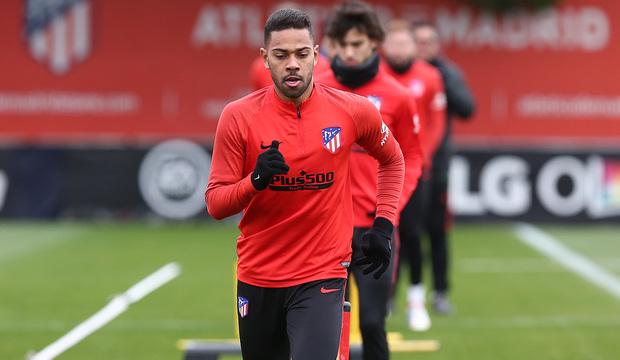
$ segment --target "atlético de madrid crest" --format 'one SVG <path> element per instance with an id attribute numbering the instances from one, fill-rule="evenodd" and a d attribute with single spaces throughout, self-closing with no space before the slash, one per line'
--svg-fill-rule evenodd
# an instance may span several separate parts
<path id="1" fill-rule="evenodd" d="M 330 127 L 322 129 L 322 135 L 323 145 L 326 150 L 333 154 L 337 152 L 342 145 L 342 132 L 340 127 Z"/>
<path id="2" fill-rule="evenodd" d="M 241 318 L 243 318 L 247 316 L 249 312 L 249 300 L 244 297 L 239 296 L 238 299 L 238 310 Z"/>
<path id="3" fill-rule="evenodd" d="M 83 62 L 90 53 L 92 32 L 91 25 L 91 0 L 25 0 L 25 34 L 30 53 L 37 61 L 48 66 L 55 75 L 62 75 L 68 72 L 72 65 Z"/>

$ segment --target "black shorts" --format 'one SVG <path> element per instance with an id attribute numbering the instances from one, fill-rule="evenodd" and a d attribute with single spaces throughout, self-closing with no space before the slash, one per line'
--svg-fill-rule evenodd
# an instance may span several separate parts
<path id="1" fill-rule="evenodd" d="M 257 287 L 238 281 L 237 293 L 238 297 L 238 316 L 242 355 L 244 360 L 289 360 L 292 355 L 292 360 L 334 360 L 337 356 L 340 338 L 345 279 L 326 279 L 284 288 L 271 288 Z"/>

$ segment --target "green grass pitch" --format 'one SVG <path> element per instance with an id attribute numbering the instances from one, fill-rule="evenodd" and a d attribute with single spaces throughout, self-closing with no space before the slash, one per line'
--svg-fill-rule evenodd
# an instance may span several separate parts
<path id="1" fill-rule="evenodd" d="M 181 276 L 148 296 L 119 317 L 58 358 L 67 360 L 98 359 L 182 359 L 182 354 L 174 345 L 179 338 L 229 338 L 235 336 L 234 319 L 235 306 L 232 269 L 235 256 L 234 244 L 237 231 L 234 225 L 210 223 L 176 224 L 121 223 L 24 223 L 2 222 L 0 226 L 0 359 L 23 359 L 28 350 L 41 350 L 104 306 L 113 295 L 123 291 L 167 262 L 178 261 L 184 270 Z M 402 282 L 395 311 L 388 321 L 389 330 L 402 332 L 406 339 L 438 339 L 442 347 L 439 352 L 413 355 L 394 354 L 392 359 L 453 360 L 539 359 L 552 360 L 617 359 L 620 353 L 620 300 L 529 248 L 517 239 L 510 224 L 456 225 L 451 242 L 452 299 L 458 312 L 450 317 L 432 316 L 434 327 L 427 333 L 412 333 L 407 329 L 405 319 L 404 282 Z M 544 231 L 620 278 L 620 226 L 543 226 Z"/>

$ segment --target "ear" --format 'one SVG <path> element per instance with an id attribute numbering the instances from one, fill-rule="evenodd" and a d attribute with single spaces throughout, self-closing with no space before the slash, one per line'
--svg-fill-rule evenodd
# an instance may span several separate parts
<path id="1" fill-rule="evenodd" d="M 266 69 L 269 69 L 269 65 L 267 59 L 267 50 L 264 48 L 260 48 L 260 55 L 263 59 L 264 63 Z"/>
<path id="2" fill-rule="evenodd" d="M 320 54 L 319 51 L 319 46 L 320 45 L 316 44 L 313 49 L 314 55 L 314 66 L 316 66 L 317 65 Z"/>
<path id="3" fill-rule="evenodd" d="M 378 47 L 379 43 L 377 40 L 371 39 L 370 42 L 371 48 L 374 50 L 372 51 L 376 51 Z"/>

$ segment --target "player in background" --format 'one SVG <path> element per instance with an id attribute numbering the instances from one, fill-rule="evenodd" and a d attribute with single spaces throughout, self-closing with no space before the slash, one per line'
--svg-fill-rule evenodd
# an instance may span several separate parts
<path id="1" fill-rule="evenodd" d="M 434 25 L 428 22 L 420 22 L 413 24 L 411 33 L 399 35 L 415 47 L 414 55 L 420 61 L 426 61 L 438 70 L 441 74 L 445 92 L 447 105 L 446 118 L 446 129 L 433 157 L 427 208 L 428 216 L 426 220 L 425 229 L 429 236 L 431 245 L 432 268 L 434 292 L 432 302 L 433 308 L 437 314 L 449 314 L 453 311 L 452 306 L 448 298 L 449 284 L 448 274 L 449 258 L 448 235 L 450 225 L 448 203 L 448 174 L 449 164 L 452 152 L 451 147 L 452 120 L 455 115 L 462 119 L 470 118 L 474 111 L 475 106 L 473 97 L 460 72 L 455 66 L 440 57 L 440 40 Z M 418 257 L 414 267 L 421 271 L 417 276 L 421 278 L 422 257 Z"/>
<path id="2" fill-rule="evenodd" d="M 257 91 L 227 105 L 222 112 L 215 135 L 212 166 L 205 197 L 209 214 L 218 220 L 243 211 L 237 243 L 237 286 L 239 331 L 243 359 L 298 360 L 334 360 L 338 351 L 347 269 L 351 261 L 351 243 L 353 220 L 349 165 L 354 143 L 359 144 L 378 161 L 377 200 L 373 225 L 364 236 L 366 243 L 360 263 L 367 265 L 365 272 L 380 276 L 389 266 L 391 253 L 390 240 L 404 178 L 404 160 L 398 143 L 374 106 L 364 98 L 314 83 L 313 75 L 319 49 L 315 42 L 310 20 L 304 12 L 292 9 L 281 9 L 272 14 L 265 25 L 262 54 L 271 74 L 273 85 Z"/>
<path id="3" fill-rule="evenodd" d="M 435 293 L 433 299 L 433 309 L 440 314 L 448 314 L 452 312 L 452 306 L 448 299 L 449 282 L 448 277 L 448 232 L 450 227 L 448 203 L 448 181 L 449 165 L 452 152 L 451 144 L 453 119 L 466 120 L 470 119 L 475 111 L 475 100 L 461 72 L 456 65 L 441 56 L 441 43 L 436 27 L 431 22 L 418 22 L 413 24 L 413 34 L 416 47 L 416 57 L 427 62 L 436 68 L 442 75 L 447 102 L 446 131 L 434 155 L 431 182 L 429 217 L 427 223 L 428 233 L 432 244 L 437 244 L 435 254 L 433 254 L 433 273 Z"/>
<path id="4" fill-rule="evenodd" d="M 415 331 L 424 331 L 429 329 L 431 325 L 431 320 L 426 309 L 425 300 L 426 295 L 422 281 L 422 260 L 423 256 L 421 238 L 425 232 L 427 220 L 433 215 L 429 214 L 430 180 L 433 164 L 432 159 L 444 135 L 446 118 L 445 107 L 445 97 L 441 75 L 435 68 L 425 62 L 414 59 L 415 47 L 411 28 L 407 22 L 400 20 L 394 20 L 386 25 L 386 39 L 383 45 L 382 52 L 385 60 L 384 65 L 385 71 L 391 75 L 408 88 L 415 97 L 421 121 L 422 131 L 421 138 L 424 157 L 424 168 L 422 177 L 415 192 L 401 214 L 399 230 L 402 244 L 401 253 L 402 262 L 408 261 L 410 268 L 410 285 L 407 293 L 408 305 L 407 314 L 409 327 Z M 433 254 L 437 254 L 440 244 L 432 242 L 431 246 Z"/>
<path id="5" fill-rule="evenodd" d="M 364 96 L 379 110 L 383 119 L 401 146 L 406 165 L 406 178 L 402 199 L 408 199 L 416 185 L 421 172 L 422 156 L 417 131 L 419 126 L 413 96 L 393 78 L 389 76 L 379 66 L 380 60 L 377 49 L 384 37 L 384 32 L 372 7 L 359 1 L 347 1 L 335 7 L 326 30 L 326 36 L 333 42 L 336 55 L 331 62 L 331 71 L 317 76 L 317 82 L 336 88 Z M 354 264 L 350 270 L 358 285 L 360 303 L 352 306 L 359 306 L 360 325 L 363 342 L 363 360 L 378 360 L 389 359 L 389 351 L 386 337 L 385 324 L 387 305 L 392 283 L 392 269 L 376 279 L 363 275 L 362 269 Z M 377 198 L 376 170 L 377 162 L 362 147 L 356 146 L 351 159 L 351 182 L 353 198 L 354 227 L 353 240 L 353 258 L 363 256 L 364 234 L 372 226 Z"/>

